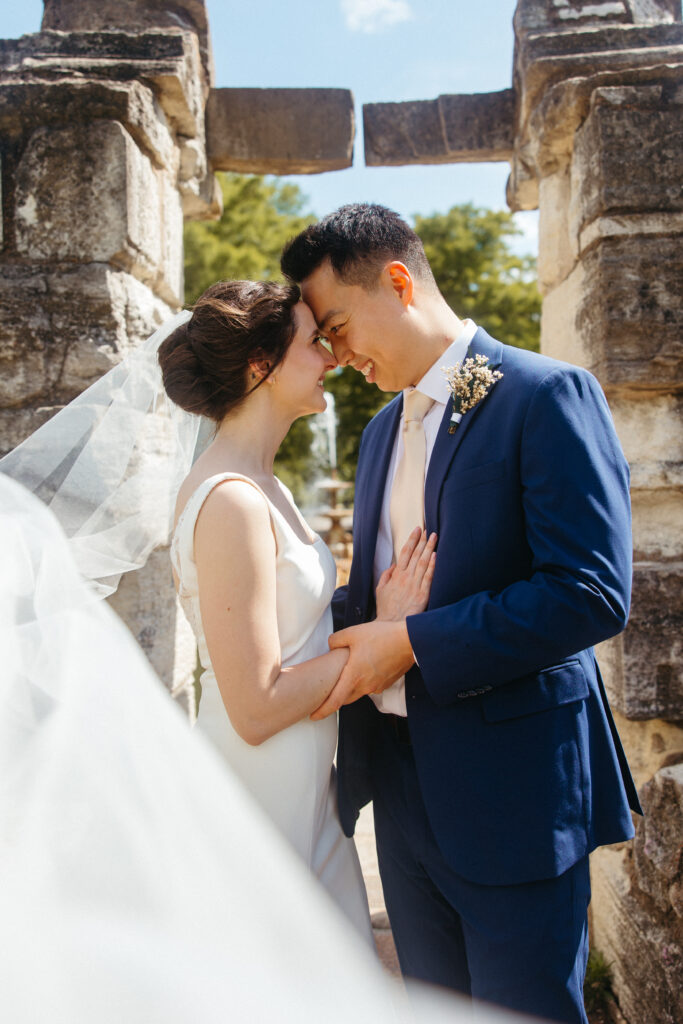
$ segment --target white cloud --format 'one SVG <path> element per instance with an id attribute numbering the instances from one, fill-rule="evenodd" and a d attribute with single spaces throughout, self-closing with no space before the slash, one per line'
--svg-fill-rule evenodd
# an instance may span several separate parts
<path id="1" fill-rule="evenodd" d="M 341 9 L 348 29 L 359 32 L 374 33 L 391 26 L 412 19 L 413 13 L 407 0 L 341 0 Z"/>

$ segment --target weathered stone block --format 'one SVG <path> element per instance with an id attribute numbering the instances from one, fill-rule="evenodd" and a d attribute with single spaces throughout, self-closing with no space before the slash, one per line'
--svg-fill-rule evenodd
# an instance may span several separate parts
<path id="1" fill-rule="evenodd" d="M 439 110 L 438 101 L 434 99 L 429 101 L 409 101 L 398 103 L 378 103 L 364 104 L 363 109 L 365 160 L 367 166 L 400 166 L 406 164 L 429 164 L 448 161 L 448 152 Z"/>
<path id="2" fill-rule="evenodd" d="M 631 491 L 653 491 L 683 486 L 682 472 L 683 462 L 683 393 L 649 395 L 643 392 L 625 397 L 614 395 L 610 400 L 610 406 L 618 435 L 631 469 Z"/>
<path id="3" fill-rule="evenodd" d="M 590 114 L 576 136 L 572 164 L 573 218 L 578 232 L 598 216 L 647 212 L 650 216 L 656 211 L 670 213 L 683 211 L 683 186 L 680 169 L 683 162 L 683 96 L 657 85 L 598 88 L 592 94 Z"/>
<path id="4" fill-rule="evenodd" d="M 598 216 L 579 230 L 578 219 L 569 218 L 571 240 L 581 256 L 585 255 L 597 244 L 609 239 L 629 239 L 636 246 L 641 238 L 683 235 L 683 213 L 656 212 L 652 213 L 638 213 L 620 214 L 613 216 Z M 576 206 L 571 213 L 577 213 Z"/>
<path id="5" fill-rule="evenodd" d="M 680 584 L 680 563 L 636 563 L 634 567 L 632 605 L 628 626 L 620 636 L 610 641 L 611 658 L 619 670 L 605 672 L 605 682 L 610 702 L 625 718 L 640 720 L 657 718 L 674 721 L 683 719 L 683 591 Z"/>
<path id="6" fill-rule="evenodd" d="M 615 24 L 607 28 L 570 26 L 571 30 L 518 34 L 514 76 L 520 84 L 517 146 L 532 144 L 540 150 L 547 144 L 543 137 L 547 131 L 562 138 L 562 124 L 568 124 L 573 134 L 572 115 L 578 104 L 587 108 L 592 89 L 617 81 L 621 84 L 643 80 L 651 83 L 654 75 L 658 81 L 668 81 L 674 90 L 680 79 L 681 51 L 683 44 L 683 24 L 643 25 Z"/>
<path id="7" fill-rule="evenodd" d="M 4 456 L 55 414 L 63 406 L 28 406 L 20 409 L 16 408 L 0 409 L 0 459 Z"/>
<path id="8" fill-rule="evenodd" d="M 195 715 L 192 687 L 193 674 L 196 665 L 197 651 L 195 638 L 179 606 L 173 583 L 168 549 L 162 548 L 153 552 L 142 569 L 126 574 L 122 579 L 118 589 L 107 601 L 127 625 L 142 648 L 160 679 L 178 697 L 192 719 Z"/>
<path id="9" fill-rule="evenodd" d="M 38 127 L 61 127 L 92 123 L 96 121 L 118 121 L 124 126 L 137 143 L 156 165 L 175 173 L 178 161 L 175 145 L 170 133 L 167 120 L 151 89 L 138 82 L 67 81 L 47 82 L 27 78 L 13 77 L 0 83 L 0 135 L 11 141 L 25 139 Z"/>
<path id="10" fill-rule="evenodd" d="M 182 305 L 184 297 L 184 278 L 183 203 L 178 191 L 176 181 L 165 174 L 157 175 L 160 188 L 160 202 L 159 211 L 161 235 L 161 246 L 160 263 L 153 288 L 163 294 L 171 305 Z"/>
<path id="11" fill-rule="evenodd" d="M 0 406 L 14 408 L 61 405 L 70 400 L 115 364 L 126 351 L 148 337 L 172 310 L 134 277 L 101 264 L 83 266 L 31 268 L 5 265 L 0 278 Z M 10 448 L 20 440 L 14 431 Z M 28 424 L 24 436 L 36 427 Z"/>
<path id="12" fill-rule="evenodd" d="M 562 30 L 568 27 L 575 28 L 586 24 L 642 22 L 670 22 L 675 20 L 677 11 L 680 18 L 680 0 L 609 0 L 603 3 L 587 3 L 583 0 L 565 0 L 561 2 L 548 3 L 548 0 L 518 0 L 514 22 L 517 32 L 530 32 L 546 29 Z"/>
<path id="13" fill-rule="evenodd" d="M 189 138 L 204 138 L 204 108 L 208 88 L 200 71 L 200 58 L 196 35 L 178 28 L 136 34 L 121 32 L 44 32 L 14 40 L 0 40 L 0 73 L 8 80 L 46 80 L 71 76 L 72 80 L 84 82 L 99 81 L 120 82 L 143 81 L 152 88 L 173 132 Z"/>
<path id="14" fill-rule="evenodd" d="M 215 170 L 279 174 L 314 173 L 348 167 L 352 164 L 354 128 L 353 97 L 347 89 L 229 89 L 211 89 L 206 111 L 207 150 L 210 166 Z"/>
<path id="15" fill-rule="evenodd" d="M 447 149 L 450 154 L 457 153 L 460 160 L 477 162 L 482 161 L 508 161 L 512 154 L 514 139 L 515 94 L 513 88 L 496 92 L 466 95 L 440 95 L 437 100 L 443 124 Z"/>
<path id="16" fill-rule="evenodd" d="M 17 170 L 15 201 L 16 245 L 20 255 L 34 261 L 53 260 L 110 261 L 129 249 L 128 258 L 143 257 L 151 269 L 159 263 L 160 247 L 158 229 L 159 200 L 157 182 L 152 169 L 121 125 L 115 122 L 99 122 L 89 126 L 80 125 L 64 128 L 41 128 L 33 133 Z"/>
<path id="17" fill-rule="evenodd" d="M 500 92 L 466 95 L 441 95 L 436 100 L 365 104 L 363 110 L 366 165 L 370 166 L 481 161 L 506 161 L 511 158 L 514 144 L 514 116 L 515 94 L 511 88 Z"/>
<path id="18" fill-rule="evenodd" d="M 606 387 L 632 386 L 655 390 L 680 386 L 683 379 L 683 297 L 679 286 L 683 276 L 683 255 L 679 238 L 663 238 L 615 239 L 605 240 L 584 258 L 586 287 L 581 305 L 577 312 L 576 325 L 594 352 L 600 352 L 604 370 L 599 376 Z"/>
<path id="19" fill-rule="evenodd" d="M 637 489 L 632 492 L 633 539 L 635 560 L 643 561 L 678 562 L 679 566 L 683 564 L 683 531 L 680 526 L 683 522 L 683 465 L 679 463 L 670 466 L 667 473 L 673 481 L 678 481 L 678 486 L 662 487 L 653 490 Z"/>
<path id="20" fill-rule="evenodd" d="M 53 30 L 64 32 L 124 30 L 129 33 L 143 31 L 150 28 L 183 28 L 193 32 L 198 36 L 204 69 L 209 85 L 213 80 L 213 63 L 206 8 L 204 0 L 146 0 L 142 3 L 138 0 L 44 0 L 43 30 Z"/>
<path id="21" fill-rule="evenodd" d="M 16 172 L 15 219 L 16 250 L 22 257 L 36 262 L 59 261 L 101 262 L 119 266 L 151 286 L 170 306 L 182 303 L 181 233 L 182 213 L 178 192 L 141 152 L 125 129 L 116 122 L 97 122 L 92 125 L 38 129 L 30 138 Z"/>
<path id="22" fill-rule="evenodd" d="M 636 834 L 634 845 L 634 864 L 636 880 L 640 890 L 650 896 L 661 912 L 667 915 L 672 909 L 683 925 L 683 763 L 661 769 L 643 788 L 641 793 L 644 815 Z"/>
<path id="23" fill-rule="evenodd" d="M 631 468 L 634 554 L 636 561 L 683 562 L 683 441 L 683 394 L 663 394 L 651 395 L 641 392 L 627 396 L 613 395 L 610 403 L 617 431 Z"/>
<path id="24" fill-rule="evenodd" d="M 544 291 L 541 315 L 541 352 L 546 355 L 583 366 L 595 373 L 600 360 L 601 352 L 596 354 L 587 347 L 585 336 L 576 330 L 576 311 L 580 306 L 587 286 L 585 269 L 583 263 L 579 262 L 565 279 L 556 285 Z M 539 257 L 541 247 L 540 224 L 539 225 Z"/>
<path id="25" fill-rule="evenodd" d="M 218 220 L 223 212 L 223 201 L 222 192 L 217 179 L 213 173 L 208 173 L 202 178 L 192 178 L 179 182 L 178 186 L 182 201 L 183 216 L 187 220 Z"/>
<path id="26" fill-rule="evenodd" d="M 563 283 L 546 296 L 542 320 L 542 349 L 546 354 L 582 365 L 594 372 L 610 396 L 617 391 L 645 390 L 653 393 L 680 389 L 683 378 L 683 301 L 680 286 L 683 275 L 683 254 L 678 238 L 633 237 L 604 239 L 585 256 Z"/>
<path id="27" fill-rule="evenodd" d="M 593 942 L 610 964 L 614 989 L 618 996 L 620 1009 L 629 1024 L 677 1024 L 682 1015 L 681 994 L 683 990 L 683 959 L 676 918 L 672 910 L 667 916 L 658 912 L 655 904 L 633 884 L 629 848 L 622 846 L 597 849 L 591 856 Z"/>
<path id="28" fill-rule="evenodd" d="M 568 217 L 570 192 L 569 169 L 565 166 L 553 175 L 549 175 L 541 179 L 539 189 L 539 205 L 538 282 L 541 293 L 545 294 L 564 280 L 575 266 L 577 258 L 576 247 L 570 234 Z"/>

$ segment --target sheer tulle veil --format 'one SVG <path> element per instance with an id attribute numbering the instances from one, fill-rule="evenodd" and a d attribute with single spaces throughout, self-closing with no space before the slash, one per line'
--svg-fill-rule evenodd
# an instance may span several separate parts
<path id="1" fill-rule="evenodd" d="M 0 476 L 0 648 L 4 654 L 0 697 L 0 929 L 3 953 L 0 963 L 0 1017 L 14 1023 L 42 1020 L 59 1023 L 313 1019 L 306 1012 L 336 977 L 340 956 L 367 994 L 376 1019 L 387 999 L 373 964 L 288 847 L 200 734 L 193 732 L 114 613 L 83 584 L 60 527 L 45 507 L 16 483 Z"/>
<path id="2" fill-rule="evenodd" d="M 157 358 L 158 347 L 175 329 L 192 318 L 190 311 L 182 311 L 163 324 L 149 339 L 80 395 L 0 461 L 0 471 L 23 484 L 50 508 L 66 533 L 78 569 L 102 598 L 116 590 L 121 574 L 142 567 L 152 550 L 168 542 L 177 492 L 192 463 L 200 435 L 207 436 L 206 421 L 179 408 L 165 394 Z"/>

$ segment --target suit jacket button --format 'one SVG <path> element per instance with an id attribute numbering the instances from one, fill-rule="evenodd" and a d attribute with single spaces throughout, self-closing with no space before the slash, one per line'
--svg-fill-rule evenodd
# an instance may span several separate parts
<path id="1" fill-rule="evenodd" d="M 360 607 L 356 607 L 355 606 L 354 611 L 356 617 L 359 618 L 362 616 L 362 610 Z"/>

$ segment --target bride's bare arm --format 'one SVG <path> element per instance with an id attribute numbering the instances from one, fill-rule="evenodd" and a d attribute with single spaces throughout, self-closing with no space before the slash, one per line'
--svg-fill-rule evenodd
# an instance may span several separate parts
<path id="1" fill-rule="evenodd" d="M 195 531 L 195 559 L 198 573 L 200 608 L 206 641 L 221 695 L 233 727 L 246 742 L 255 746 L 308 715 L 321 704 L 333 688 L 348 658 L 348 650 L 330 652 L 288 668 L 282 668 L 276 613 L 276 546 L 267 505 L 256 489 L 246 482 L 232 481 L 217 486 L 208 497 L 199 515 Z"/>

